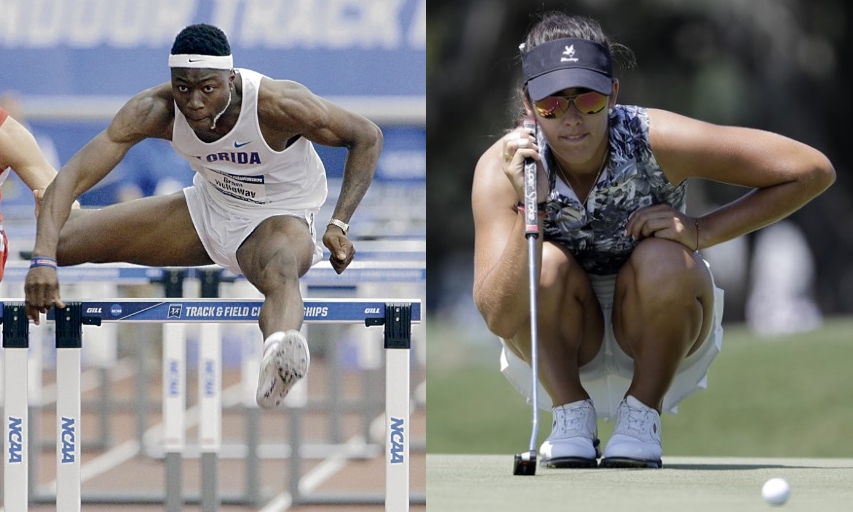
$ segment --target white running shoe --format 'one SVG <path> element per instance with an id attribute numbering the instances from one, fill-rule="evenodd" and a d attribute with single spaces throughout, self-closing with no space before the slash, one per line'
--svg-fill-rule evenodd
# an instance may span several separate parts
<path id="1" fill-rule="evenodd" d="M 256 396 L 256 400 L 259 406 L 266 409 L 271 409 L 279 406 L 289 391 L 297 381 L 305 376 L 308 370 L 310 362 L 310 354 L 306 340 L 299 331 L 292 330 L 285 332 L 276 332 L 269 336 L 265 343 L 265 347 L 260 369 Z"/>
<path id="2" fill-rule="evenodd" d="M 597 466 L 597 459 L 600 455 L 596 413 L 592 401 L 588 399 L 578 401 L 553 408 L 553 416 L 552 431 L 550 435 L 540 448 L 541 465 L 554 468 L 593 468 Z"/>
<path id="3" fill-rule="evenodd" d="M 604 457 L 601 462 L 601 467 L 642 468 L 662 468 L 661 457 L 662 453 L 661 442 L 661 422 L 660 415 L 656 410 L 645 405 L 634 397 L 629 395 L 621 403 L 617 410 L 616 423 L 613 434 L 606 446 Z"/>

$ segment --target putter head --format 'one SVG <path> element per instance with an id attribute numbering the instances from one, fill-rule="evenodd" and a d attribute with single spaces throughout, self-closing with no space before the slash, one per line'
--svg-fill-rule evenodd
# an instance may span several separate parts
<path id="1" fill-rule="evenodd" d="M 535 450 L 524 452 L 520 454 L 515 454 L 514 458 L 513 475 L 526 475 L 533 476 L 536 472 L 537 455 Z"/>

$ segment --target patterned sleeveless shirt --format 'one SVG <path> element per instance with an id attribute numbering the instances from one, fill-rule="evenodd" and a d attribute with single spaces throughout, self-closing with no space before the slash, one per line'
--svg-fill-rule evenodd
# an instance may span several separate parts
<path id="1" fill-rule="evenodd" d="M 649 123 L 647 110 L 641 107 L 617 105 L 609 116 L 609 135 L 610 155 L 607 163 L 593 187 L 584 206 L 569 185 L 556 177 L 553 155 L 540 132 L 539 141 L 550 184 L 544 223 L 544 239 L 565 246 L 588 273 L 599 275 L 615 275 L 627 260 L 637 243 L 624 230 L 632 213 L 642 208 L 657 204 L 668 204 L 680 211 L 685 212 L 686 180 L 676 187 L 669 182 L 654 158 L 649 145 Z"/>

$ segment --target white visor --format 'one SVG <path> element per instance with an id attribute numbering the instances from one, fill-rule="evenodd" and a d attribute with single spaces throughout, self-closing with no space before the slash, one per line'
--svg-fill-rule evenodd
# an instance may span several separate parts
<path id="1" fill-rule="evenodd" d="M 195 54 L 169 54 L 168 64 L 170 68 L 197 68 L 216 69 L 229 70 L 233 68 L 233 59 L 232 55 L 222 56 L 215 56 Z"/>

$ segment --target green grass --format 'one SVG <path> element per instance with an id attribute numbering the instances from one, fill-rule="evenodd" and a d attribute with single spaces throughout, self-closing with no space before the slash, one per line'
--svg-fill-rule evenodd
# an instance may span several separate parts
<path id="1" fill-rule="evenodd" d="M 853 457 L 853 370 L 853 319 L 830 319 L 821 330 L 810 333 L 773 338 L 756 338 L 741 326 L 727 325 L 722 351 L 710 369 L 708 389 L 689 397 L 679 405 L 679 414 L 663 416 L 664 454 L 669 455 L 823 457 Z M 428 453 L 515 453 L 527 448 L 531 426 L 531 409 L 498 371 L 499 342 L 485 332 L 479 343 L 466 343 L 435 322 L 428 322 Z M 550 432 L 550 413 L 540 414 L 540 437 L 543 441 Z M 603 444 L 608 439 L 613 424 L 600 421 L 599 431 Z"/>

